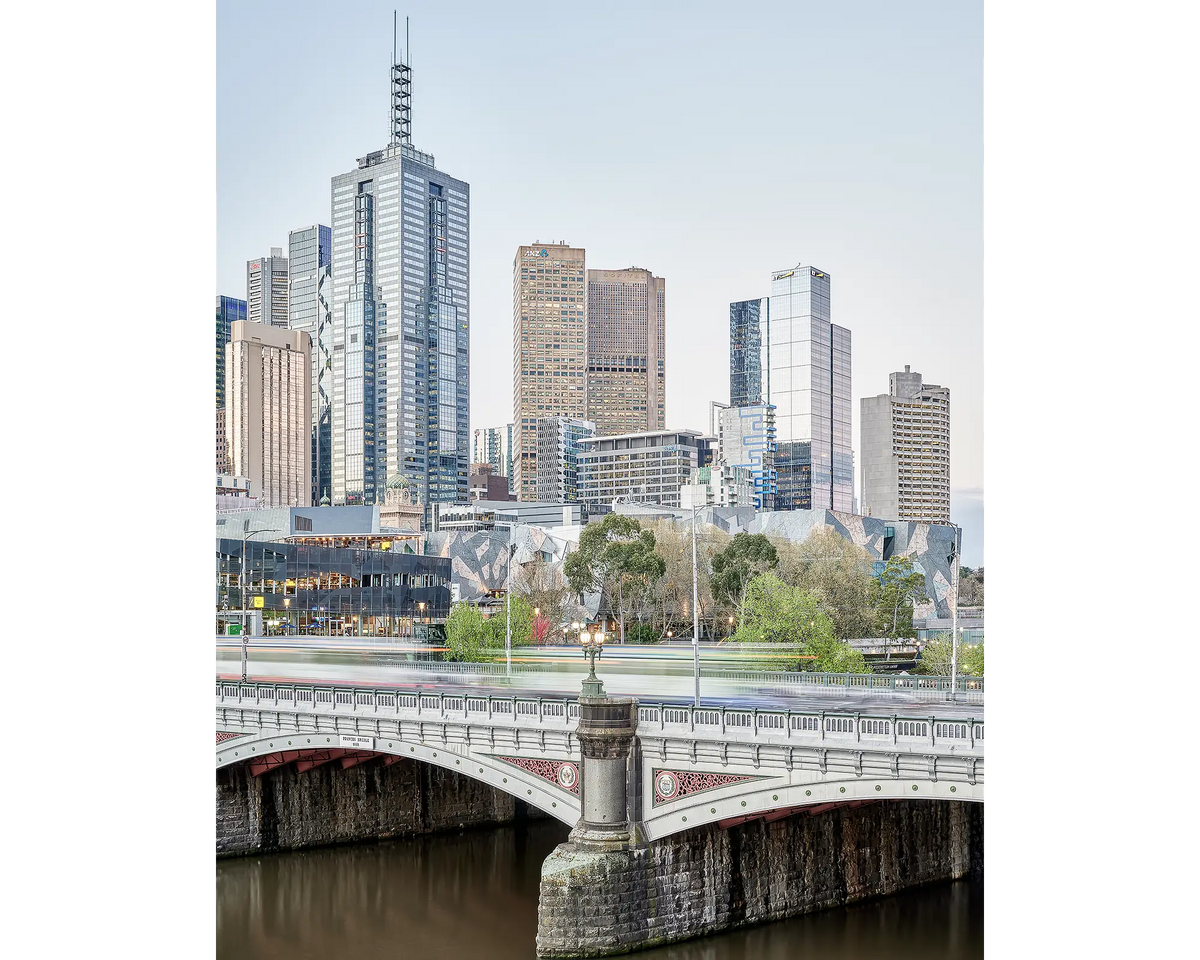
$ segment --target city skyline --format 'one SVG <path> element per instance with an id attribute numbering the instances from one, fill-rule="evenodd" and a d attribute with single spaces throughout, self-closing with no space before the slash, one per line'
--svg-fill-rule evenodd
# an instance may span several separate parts
<path id="1" fill-rule="evenodd" d="M 853 404 L 882 390 L 889 372 L 909 363 L 955 391 L 953 518 L 965 526 L 965 562 L 982 560 L 981 10 L 898 11 L 881 4 L 869 18 L 810 6 L 781 8 L 727 23 L 705 16 L 672 24 L 674 33 L 657 34 L 671 19 L 666 11 L 644 11 L 645 36 L 631 36 L 585 13 L 570 13 L 571 22 L 588 29 L 595 43 L 562 49 L 570 24 L 530 22 L 517 31 L 501 12 L 478 6 L 469 20 L 452 23 L 434 8 L 419 4 L 400 12 L 412 15 L 413 139 L 472 185 L 472 357 L 501 356 L 511 350 L 511 255 L 518 244 L 566 238 L 587 248 L 589 264 L 645 264 L 673 284 L 666 337 L 668 429 L 702 429 L 710 402 L 728 395 L 728 303 L 765 294 L 763 276 L 799 262 L 816 262 L 838 279 L 833 314 L 855 334 Z M 328 182 L 353 157 L 375 148 L 387 132 L 389 44 L 382 38 L 357 58 L 326 67 L 315 53 L 343 36 L 380 34 L 393 8 L 378 3 L 310 29 L 294 27 L 279 44 L 242 57 L 272 6 L 247 10 L 218 5 L 218 294 L 241 297 L 245 262 L 284 242 L 289 229 L 330 220 Z M 658 113 L 657 136 L 640 137 L 635 151 L 581 122 L 566 155 L 538 125 L 537 89 L 552 77 L 566 77 L 582 118 L 609 100 L 637 96 Z M 511 420 L 511 366 L 474 363 L 471 381 L 471 429 Z M 238 93 L 303 58 L 311 67 L 302 96 L 281 98 L 279 115 L 259 124 Z M 733 164 L 751 170 L 756 204 L 721 203 Z M 696 95 L 696 78 L 714 56 L 731 66 L 728 84 Z M 317 139 L 303 130 L 302 117 L 343 102 Z M 464 66 L 447 69 L 432 53 L 452 37 Z M 255 168 L 260 157 L 276 164 L 279 176 L 265 187 Z M 659 63 L 637 59 L 653 35 Z M 513 98 L 498 95 L 493 82 L 525 92 Z M 614 57 L 632 66 L 617 73 L 606 68 Z"/>

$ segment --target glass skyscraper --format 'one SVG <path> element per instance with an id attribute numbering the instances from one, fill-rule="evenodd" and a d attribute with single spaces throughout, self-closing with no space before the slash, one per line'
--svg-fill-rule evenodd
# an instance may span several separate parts
<path id="1" fill-rule="evenodd" d="M 247 301 L 226 296 L 218 295 L 216 299 L 216 409 L 223 409 L 226 404 L 225 363 L 226 347 L 232 337 L 232 326 L 234 322 L 247 320 Z"/>
<path id="2" fill-rule="evenodd" d="M 730 304 L 731 354 L 730 367 L 731 407 L 767 403 L 775 406 L 777 495 L 775 509 L 828 509 L 850 513 L 853 508 L 853 464 L 851 446 L 851 331 L 830 322 L 830 276 L 809 265 L 773 272 L 769 301 L 744 301 Z"/>
<path id="3" fill-rule="evenodd" d="M 853 507 L 853 467 L 851 451 L 851 332 L 830 322 L 830 275 L 813 267 L 799 265 L 793 269 L 773 273 L 768 324 L 769 402 L 775 406 L 779 454 L 784 454 L 784 443 L 811 441 L 811 508 L 851 512 Z M 777 457 L 780 490 L 783 494 L 784 476 Z"/>
<path id="4" fill-rule="evenodd" d="M 437 169 L 433 157 L 414 148 L 408 140 L 408 106 L 399 93 L 399 76 L 407 77 L 409 67 L 398 63 L 393 70 L 394 119 L 391 144 L 360 159 L 356 170 L 332 178 L 332 200 L 331 493 L 332 504 L 382 502 L 388 479 L 402 474 L 422 503 L 467 501 L 469 477 L 469 185 Z"/>
<path id="5" fill-rule="evenodd" d="M 332 494 L 331 459 L 332 321 L 330 303 L 332 287 L 331 264 L 331 231 L 328 226 L 315 224 L 289 232 L 289 328 L 308 333 L 312 347 L 312 364 L 311 389 L 313 420 L 312 425 L 312 504 L 317 505 L 321 498 Z"/>

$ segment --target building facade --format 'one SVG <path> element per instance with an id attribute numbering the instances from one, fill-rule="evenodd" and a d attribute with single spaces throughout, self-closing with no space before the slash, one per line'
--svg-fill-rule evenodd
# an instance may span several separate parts
<path id="1" fill-rule="evenodd" d="M 285 328 L 289 326 L 289 264 L 281 248 L 274 247 L 269 256 L 247 261 L 247 321 Z"/>
<path id="2" fill-rule="evenodd" d="M 472 502 L 479 500 L 510 500 L 507 478 L 495 473 L 492 464 L 476 462 L 471 464 L 469 490 L 469 497 Z"/>
<path id="3" fill-rule="evenodd" d="M 403 474 L 419 503 L 467 501 L 469 475 L 469 310 L 469 184 L 436 168 L 434 157 L 411 145 L 411 69 L 401 61 L 392 70 L 392 133 L 390 144 L 359 159 L 356 169 L 331 179 L 332 212 L 331 481 L 333 504 L 381 503 L 389 478 Z"/>
<path id="4" fill-rule="evenodd" d="M 751 472 L 746 467 L 723 465 L 694 468 L 690 481 L 681 488 L 680 509 L 702 508 L 712 506 L 730 508 L 750 506 L 755 507 L 757 499 Z"/>
<path id="5" fill-rule="evenodd" d="M 581 440 L 597 435 L 596 425 L 592 422 L 566 417 L 548 417 L 537 420 L 536 501 L 562 503 L 576 502 L 579 498 L 579 472 L 578 465 Z"/>
<path id="6" fill-rule="evenodd" d="M 810 466 L 808 480 L 812 508 L 849 512 L 853 504 L 853 468 L 851 450 L 851 331 L 830 322 L 830 275 L 814 267 L 799 265 L 794 268 L 773 273 L 768 322 L 768 370 L 767 401 L 776 407 L 776 427 L 778 443 L 809 443 Z"/>
<path id="7" fill-rule="evenodd" d="M 586 420 L 594 423 L 599 436 L 665 429 L 665 280 L 640 267 L 617 270 L 587 270 L 587 347 Z"/>
<path id="8" fill-rule="evenodd" d="M 685 430 L 672 431 L 663 430 L 613 436 L 586 438 L 580 441 L 579 468 L 579 498 L 591 513 L 606 512 L 618 498 L 629 501 L 676 507 L 680 505 L 680 488 L 687 483 L 701 459 L 701 436 L 697 431 Z"/>
<path id="9" fill-rule="evenodd" d="M 950 392 L 948 388 L 922 382 L 921 376 L 906 365 L 904 371 L 889 374 L 889 393 L 861 399 L 862 505 L 864 514 L 901 520 L 934 523 L 950 523 Z"/>
<path id="10" fill-rule="evenodd" d="M 225 359 L 226 347 L 232 337 L 232 324 L 239 321 L 245 321 L 247 306 L 246 301 L 226 296 L 218 295 L 216 299 L 216 409 L 224 410 L 225 404 Z"/>
<path id="11" fill-rule="evenodd" d="M 758 406 L 767 403 L 769 367 L 765 364 L 769 342 L 767 326 L 770 303 L 767 298 L 730 303 L 730 407 Z"/>
<path id="12" fill-rule="evenodd" d="M 510 493 L 513 489 L 512 481 L 514 425 L 510 423 L 500 427 L 478 428 L 474 431 L 473 448 L 473 463 L 488 463 L 492 465 L 492 473 L 497 476 L 503 476 L 508 480 Z"/>
<path id="13" fill-rule="evenodd" d="M 221 407 L 216 409 L 216 441 L 215 460 L 216 472 L 219 476 L 226 473 L 228 462 L 228 452 L 225 409 Z"/>
<path id="14" fill-rule="evenodd" d="M 553 415 L 586 421 L 587 348 L 585 250 L 559 243 L 518 247 L 513 264 L 513 358 L 514 414 L 513 489 L 519 500 L 530 501 L 537 499 L 537 421 Z"/>
<path id="15" fill-rule="evenodd" d="M 311 503 L 316 506 L 331 491 L 331 418 L 332 319 L 330 305 L 332 287 L 331 266 L 331 229 L 327 226 L 315 224 L 289 232 L 289 329 L 307 332 L 311 342 L 312 365 L 310 390 L 313 416 L 311 432 L 312 491 Z"/>
<path id="16" fill-rule="evenodd" d="M 229 453 L 228 473 L 248 479 L 269 506 L 294 506 L 310 504 L 311 484 L 311 395 L 310 391 L 311 345 L 307 333 L 241 321 L 235 323 L 226 358 L 229 395 L 226 414 Z"/>
<path id="17" fill-rule="evenodd" d="M 716 461 L 718 465 L 746 469 L 753 489 L 753 504 L 759 510 L 774 510 L 777 492 L 775 410 L 770 404 L 735 407 L 714 402 L 710 404 L 711 432 L 716 438 Z"/>

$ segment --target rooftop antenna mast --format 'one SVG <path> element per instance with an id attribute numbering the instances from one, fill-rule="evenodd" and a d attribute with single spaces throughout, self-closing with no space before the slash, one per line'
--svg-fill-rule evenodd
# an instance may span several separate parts
<path id="1" fill-rule="evenodd" d="M 411 66 L 405 61 L 408 57 L 409 34 L 408 17 L 406 17 L 406 45 L 403 57 L 398 56 L 397 45 L 397 14 L 394 10 L 393 29 L 393 51 L 391 77 L 391 144 L 411 145 L 411 120 L 412 98 Z"/>

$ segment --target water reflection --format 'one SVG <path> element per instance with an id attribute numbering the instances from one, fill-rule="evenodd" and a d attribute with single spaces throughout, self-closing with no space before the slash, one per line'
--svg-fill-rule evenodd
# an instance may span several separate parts
<path id="1" fill-rule="evenodd" d="M 402 957 L 453 960 L 470 956 L 500 960 L 533 960 L 538 885 L 542 861 L 569 830 L 557 821 L 536 821 L 507 828 L 403 841 L 217 861 L 217 954 L 220 960 L 279 958 L 298 960 L 351 956 L 365 960 Z M 644 952 L 638 960 L 770 960 L 806 956 L 835 960 L 920 957 L 929 960 L 982 957 L 982 885 L 962 882 L 923 889 L 886 899 Z"/>

